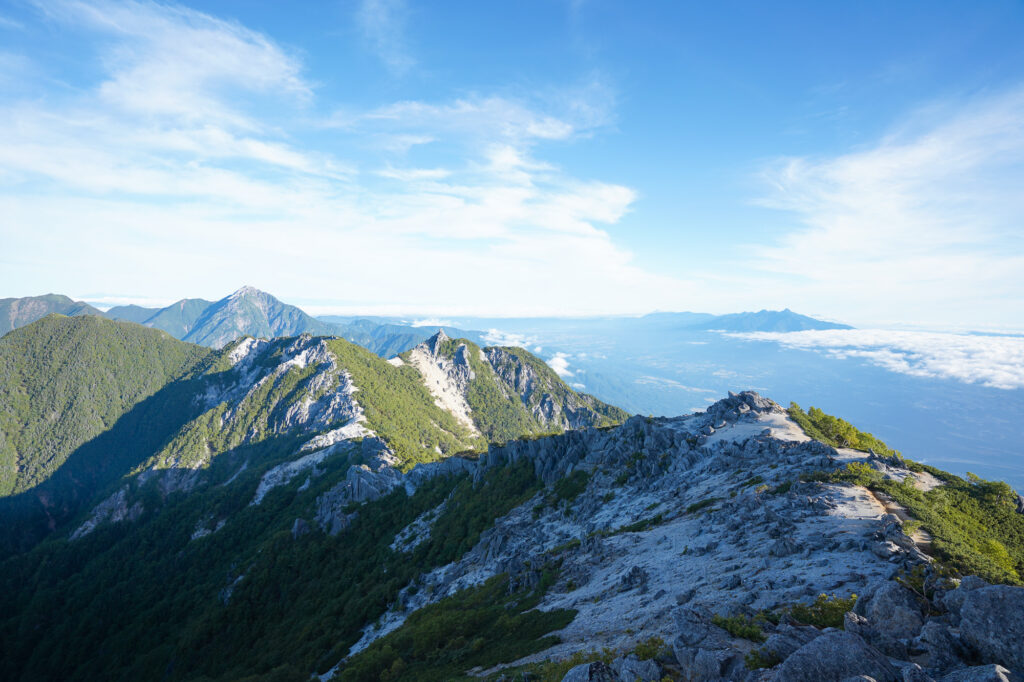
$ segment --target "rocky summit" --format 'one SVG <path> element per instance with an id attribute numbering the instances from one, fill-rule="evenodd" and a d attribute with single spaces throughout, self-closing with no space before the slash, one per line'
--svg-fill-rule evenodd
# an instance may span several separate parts
<path id="1" fill-rule="evenodd" d="M 853 463 L 922 492 L 943 485 L 941 480 L 898 459 L 826 445 L 808 437 L 780 406 L 756 393 L 746 392 L 720 400 L 703 413 L 669 419 L 633 418 L 615 429 L 580 431 L 492 448 L 470 468 L 475 481 L 483 480 L 491 469 L 526 464 L 546 487 L 499 519 L 462 558 L 420 575 L 405 587 L 384 617 L 370 626 L 333 673 L 395 631 L 417 612 L 504 572 L 514 587 L 540 584 L 547 566 L 558 565 L 558 575 L 536 608 L 543 610 L 569 609 L 577 613 L 554 646 L 496 669 L 471 671 L 477 676 L 530 680 L 529 664 L 583 657 L 595 651 L 626 653 L 654 640 L 665 647 L 645 661 L 627 655 L 583 663 L 566 672 L 563 680 L 808 680 L 1009 680 L 1024 667 L 1024 587 L 988 584 L 973 576 L 958 582 L 932 562 L 929 536 L 904 524 L 907 511 L 889 497 L 859 485 L 808 480 Z M 407 552 L 430 533 L 435 508 L 395 536 L 395 547 Z"/>

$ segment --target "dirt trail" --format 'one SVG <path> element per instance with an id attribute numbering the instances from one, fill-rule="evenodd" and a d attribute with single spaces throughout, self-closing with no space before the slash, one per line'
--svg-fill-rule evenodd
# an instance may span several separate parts
<path id="1" fill-rule="evenodd" d="M 885 509 L 885 513 L 892 513 L 905 523 L 909 521 L 913 520 L 907 510 L 885 493 L 868 490 L 872 497 Z M 932 537 L 928 532 L 919 528 L 909 535 L 920 551 L 930 556 L 932 551 Z"/>

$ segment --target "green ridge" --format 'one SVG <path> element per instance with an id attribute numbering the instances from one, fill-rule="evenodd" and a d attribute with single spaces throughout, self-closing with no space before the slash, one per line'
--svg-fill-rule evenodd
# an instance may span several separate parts
<path id="1" fill-rule="evenodd" d="M 0 496 L 21 492 L 49 478 L 77 447 L 112 427 L 129 409 L 196 366 L 210 351 L 175 339 L 162 332 L 93 316 L 68 317 L 52 315 L 0 337 Z"/>
<path id="2" fill-rule="evenodd" d="M 0 336 L 12 330 L 29 324 L 50 314 L 60 314 L 68 316 L 90 315 L 103 316 L 102 312 L 87 303 L 74 301 L 66 296 L 55 294 L 48 294 L 40 296 L 0 299 Z"/>
<path id="3" fill-rule="evenodd" d="M 328 346 L 339 362 L 350 374 L 354 384 L 359 388 L 354 397 L 364 412 L 368 428 L 385 440 L 407 468 L 419 462 L 433 461 L 441 457 L 482 444 L 462 427 L 451 414 L 437 406 L 415 369 L 408 365 L 394 366 L 368 350 L 339 337 L 329 340 Z"/>

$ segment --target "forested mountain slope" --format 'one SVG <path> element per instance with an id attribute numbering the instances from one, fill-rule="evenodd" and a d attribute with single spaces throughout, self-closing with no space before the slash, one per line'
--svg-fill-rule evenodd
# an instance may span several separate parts
<path id="1" fill-rule="evenodd" d="M 202 313 L 213 303 L 204 299 L 182 299 L 164 308 L 158 310 L 145 321 L 146 325 L 166 331 L 177 338 L 184 338 L 195 326 Z"/>
<path id="2" fill-rule="evenodd" d="M 155 393 L 167 383 L 187 373 L 210 352 L 206 349 L 182 342 L 162 332 L 127 323 L 110 321 L 91 315 L 75 317 L 51 315 L 0 337 L 0 497 L 23 491 L 50 477 L 76 448 L 110 428 L 133 406 Z"/>
<path id="3" fill-rule="evenodd" d="M 195 325 L 197 320 L 213 302 L 202 299 L 183 299 L 162 308 L 151 308 L 134 305 L 115 306 L 104 312 L 104 316 L 110 319 L 129 321 L 165 331 L 176 338 L 184 338 Z"/>

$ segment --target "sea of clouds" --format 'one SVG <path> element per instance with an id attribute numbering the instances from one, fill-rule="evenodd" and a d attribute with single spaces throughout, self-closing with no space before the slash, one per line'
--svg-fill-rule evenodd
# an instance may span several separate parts
<path id="1" fill-rule="evenodd" d="M 757 332 L 724 334 L 731 337 L 760 341 L 776 342 L 788 348 L 821 352 L 836 358 L 860 358 L 891 371 L 915 376 L 952 379 L 1007 390 L 1024 388 L 1024 337 L 867 329 L 817 330 L 793 332 Z"/>

